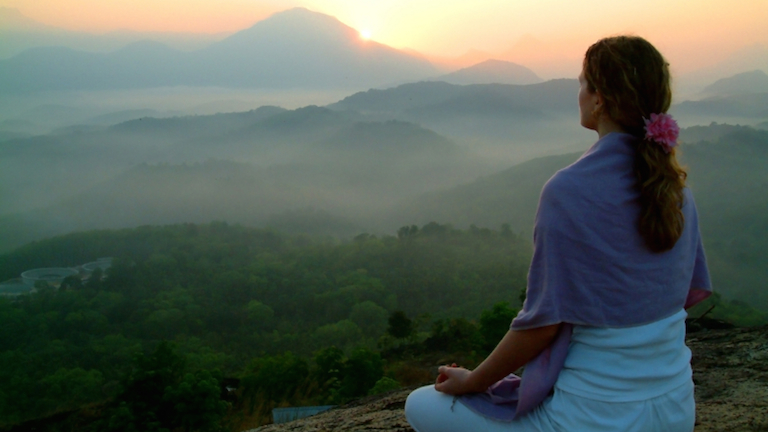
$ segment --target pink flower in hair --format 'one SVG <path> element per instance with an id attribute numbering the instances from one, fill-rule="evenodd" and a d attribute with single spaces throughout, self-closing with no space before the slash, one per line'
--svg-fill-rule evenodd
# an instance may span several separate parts
<path id="1" fill-rule="evenodd" d="M 668 114 L 662 113 L 660 114 L 651 114 L 649 119 L 644 119 L 646 132 L 645 139 L 655 141 L 660 144 L 667 154 L 677 145 L 677 141 L 679 134 L 679 127 L 675 120 Z"/>

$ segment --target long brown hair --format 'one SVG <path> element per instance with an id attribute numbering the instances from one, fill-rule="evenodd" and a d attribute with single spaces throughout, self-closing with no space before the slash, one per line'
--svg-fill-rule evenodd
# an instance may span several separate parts
<path id="1" fill-rule="evenodd" d="M 600 92 L 604 101 L 604 112 L 627 132 L 641 138 L 636 149 L 635 172 L 640 193 L 641 211 L 638 222 L 638 229 L 648 247 L 655 252 L 662 252 L 671 249 L 682 234 L 685 220 L 681 209 L 683 202 L 683 191 L 687 174 L 677 161 L 674 147 L 668 154 L 658 143 L 644 139 L 644 119 L 648 119 L 652 113 L 666 113 L 671 103 L 671 85 L 668 64 L 656 48 L 643 38 L 632 36 L 617 36 L 603 39 L 595 43 L 587 51 L 582 65 L 589 92 Z"/>

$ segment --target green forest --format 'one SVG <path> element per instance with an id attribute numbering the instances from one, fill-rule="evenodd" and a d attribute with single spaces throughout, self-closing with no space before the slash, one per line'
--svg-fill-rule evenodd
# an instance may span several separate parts
<path id="1" fill-rule="evenodd" d="M 435 365 L 451 360 L 469 366 L 483 358 L 501 336 L 521 305 L 531 252 L 530 225 L 541 185 L 553 172 L 575 159 L 575 154 L 533 160 L 456 188 L 428 194 L 384 217 L 394 220 L 450 220 L 464 228 L 433 222 L 402 227 L 393 235 L 332 236 L 310 227 L 335 222 L 332 215 L 313 209 L 275 216 L 276 229 L 260 229 L 225 223 L 157 225 L 126 229 L 83 231 L 33 242 L 0 256 L 0 280 L 16 279 L 26 270 L 45 267 L 73 267 L 105 257 L 114 258 L 107 274 L 67 278 L 57 290 L 41 284 L 35 294 L 0 298 L 0 429 L 16 432 L 31 429 L 54 431 L 173 431 L 244 430 L 268 422 L 273 407 L 336 404 L 369 394 L 431 381 Z M 765 170 L 767 132 L 715 124 L 688 132 L 697 143 L 683 147 L 681 158 L 690 171 L 688 181 L 696 196 L 713 283 L 718 293 L 689 312 L 691 317 L 705 316 L 739 325 L 756 325 L 768 322 L 765 291 L 766 219 Z M 303 229 L 287 229 L 298 222 Z"/>
<path id="2" fill-rule="evenodd" d="M 123 431 L 190 431 L 241 430 L 268 422 L 272 407 L 335 404 L 366 395 L 431 381 L 434 365 L 449 358 L 472 366 L 494 347 L 524 299 L 525 279 L 531 252 L 530 242 L 504 225 L 497 230 L 473 227 L 464 231 L 435 223 L 400 228 L 396 236 L 359 235 L 351 240 L 285 234 L 216 222 L 205 225 L 185 224 L 75 233 L 33 243 L 0 257 L 0 278 L 12 278 L 27 269 L 54 266 L 75 266 L 106 255 L 115 258 L 106 275 L 94 274 L 90 279 L 66 278 L 57 290 L 40 284 L 35 294 L 0 299 L 0 422 L 7 430 L 26 421 L 50 417 L 44 430 Z M 724 301 L 717 295 L 691 315 L 695 316 L 716 303 L 712 317 L 746 318 L 747 323 L 767 322 L 768 316 L 741 303 Z M 80 414 L 60 421 L 55 419 L 74 410 Z"/>
<path id="3" fill-rule="evenodd" d="M 507 228 L 458 230 L 435 223 L 401 228 L 395 236 L 378 237 L 362 234 L 349 241 L 283 234 L 217 222 L 206 225 L 181 225 L 76 233 L 32 243 L 0 258 L 0 278 L 16 277 L 26 269 L 54 266 L 75 266 L 107 255 L 115 258 L 107 276 L 82 282 L 77 278 L 66 279 L 58 290 L 39 286 L 36 294 L 0 299 L 0 403 L 3 424 L 9 425 L 97 403 L 103 419 L 93 430 L 208 430 L 227 418 L 254 416 L 282 402 L 308 404 L 336 403 L 369 393 L 377 384 L 380 389 L 429 380 L 429 375 L 381 358 L 389 354 L 399 358 L 432 337 L 428 345 L 440 351 L 441 342 L 462 334 L 467 343 L 452 347 L 469 355 L 485 348 L 477 318 L 494 310 L 503 316 L 502 335 L 520 303 L 530 253 L 530 244 Z M 227 379 L 240 379 L 236 405 L 219 406 L 218 387 Z M 180 423 L 184 412 L 204 412 L 194 404 L 206 405 L 213 416 L 188 427 Z M 151 392 L 157 400 L 142 398 Z"/>

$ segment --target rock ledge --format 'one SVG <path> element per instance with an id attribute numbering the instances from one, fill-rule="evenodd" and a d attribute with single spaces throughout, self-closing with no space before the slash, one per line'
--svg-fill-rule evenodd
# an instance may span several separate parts
<path id="1" fill-rule="evenodd" d="M 688 335 L 687 342 L 693 353 L 692 363 L 696 388 L 697 413 L 696 432 L 768 431 L 768 326 L 700 331 Z M 268 425 L 248 432 L 327 432 L 379 431 L 400 432 L 413 432 L 404 417 L 403 410 L 405 399 L 412 389 L 405 389 L 381 395 L 362 399 L 312 417 L 280 425 Z"/>

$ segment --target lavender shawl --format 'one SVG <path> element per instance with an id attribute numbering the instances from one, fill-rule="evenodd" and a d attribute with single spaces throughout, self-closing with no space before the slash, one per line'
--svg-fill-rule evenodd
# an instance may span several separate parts
<path id="1" fill-rule="evenodd" d="M 534 409 L 551 391 L 564 364 L 573 325 L 619 328 L 648 324 L 667 317 L 704 299 L 711 293 L 711 285 L 699 231 L 697 213 L 691 192 L 686 188 L 682 210 L 685 218 L 684 232 L 674 247 L 662 254 L 649 251 L 637 229 L 640 205 L 633 168 L 637 138 L 629 134 L 612 133 L 603 137 L 573 164 L 557 172 L 543 188 L 535 221 L 533 257 L 528 276 L 527 297 L 522 310 L 512 322 L 511 329 L 522 330 L 563 323 L 560 332 L 550 346 L 526 366 L 522 379 L 512 374 L 493 385 L 484 393 L 461 396 L 459 400 L 473 410 L 495 419 L 509 421 Z"/>

